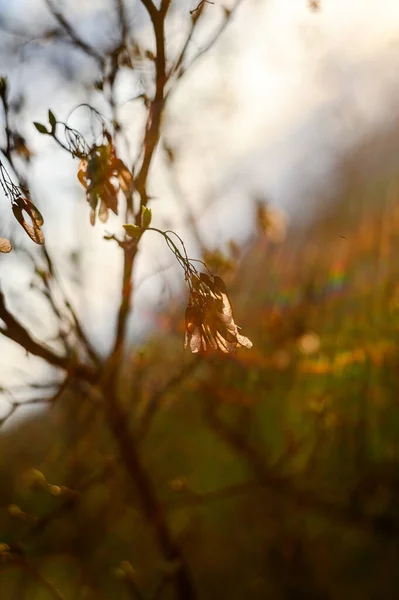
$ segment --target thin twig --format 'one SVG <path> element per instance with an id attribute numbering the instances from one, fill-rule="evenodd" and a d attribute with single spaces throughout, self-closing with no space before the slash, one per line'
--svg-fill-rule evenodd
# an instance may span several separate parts
<path id="1" fill-rule="evenodd" d="M 17 555 L 11 555 L 8 561 L 0 564 L 0 568 L 6 568 L 12 566 L 18 566 L 25 571 L 38 583 L 47 591 L 50 596 L 56 600 L 66 600 L 63 594 L 52 584 L 45 578 L 35 569 L 29 564 L 25 558 Z"/>
<path id="2" fill-rule="evenodd" d="M 154 393 L 147 403 L 146 409 L 141 419 L 137 434 L 139 440 L 143 439 L 151 425 L 153 419 L 160 405 L 162 400 L 167 394 L 193 374 L 199 367 L 202 361 L 197 359 L 187 364 L 162 387 Z"/>
<path id="3" fill-rule="evenodd" d="M 177 567 L 174 577 L 177 592 L 180 600 L 195 600 L 197 596 L 190 571 L 180 547 L 174 539 L 165 515 L 163 505 L 158 496 L 156 489 L 143 464 L 139 455 L 137 443 L 129 427 L 129 420 L 124 410 L 121 406 L 113 385 L 104 388 L 104 394 L 107 399 L 106 408 L 108 416 L 108 421 L 119 448 L 121 458 L 127 471 L 136 487 L 143 512 L 148 521 L 154 529 L 159 547 L 163 557 L 167 562 L 176 563 Z"/>
<path id="4" fill-rule="evenodd" d="M 358 529 L 377 534 L 384 538 L 397 537 L 399 533 L 399 521 L 393 517 L 380 516 L 354 511 L 352 506 L 337 503 L 319 496 L 314 490 L 298 489 L 290 478 L 277 475 L 271 472 L 260 480 L 233 484 L 222 488 L 201 493 L 192 493 L 176 497 L 166 502 L 166 509 L 171 510 L 178 510 L 191 507 L 202 506 L 223 500 L 239 497 L 245 494 L 257 492 L 263 488 L 273 494 L 281 495 L 285 499 L 303 508 L 311 509 L 320 514 L 345 526 L 352 526 Z"/>
<path id="5" fill-rule="evenodd" d="M 104 65 L 104 58 L 93 48 L 84 41 L 79 36 L 75 30 L 54 4 L 52 0 L 45 0 L 46 3 L 51 13 L 58 23 L 67 34 L 76 46 L 79 48 L 89 56 L 95 59 L 101 69 L 103 69 Z"/>
<path id="6" fill-rule="evenodd" d="M 4 322 L 7 327 L 0 327 L 0 333 L 18 344 L 27 352 L 44 360 L 50 365 L 60 368 L 69 372 L 72 372 L 86 380 L 94 382 L 98 379 L 96 372 L 86 365 L 78 363 L 71 363 L 69 357 L 57 354 L 50 348 L 33 339 L 30 334 L 10 312 L 5 305 L 4 295 L 0 290 L 0 317 Z"/>

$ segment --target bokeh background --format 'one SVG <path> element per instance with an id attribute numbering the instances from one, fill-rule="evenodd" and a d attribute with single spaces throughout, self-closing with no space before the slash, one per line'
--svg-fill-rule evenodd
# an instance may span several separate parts
<path id="1" fill-rule="evenodd" d="M 202 259 L 226 281 L 237 321 L 254 346 L 227 357 L 196 358 L 183 351 L 184 311 L 187 295 L 183 274 L 161 240 L 149 233 L 144 236 L 134 275 L 136 289 L 130 323 L 130 345 L 124 361 L 120 391 L 139 444 L 142 460 L 155 486 L 166 518 L 189 566 L 199 599 L 397 599 L 399 592 L 399 262 L 399 81 L 398 77 L 399 5 L 395 0 L 367 1 L 244 0 L 220 39 L 194 66 L 172 95 L 164 117 L 163 134 L 150 179 L 154 225 L 175 230 L 184 238 L 190 255 Z M 174 598 L 170 581 L 177 566 L 160 558 L 152 529 L 143 516 L 137 492 L 128 477 L 98 398 L 85 388 L 67 387 L 49 409 L 45 403 L 60 375 L 7 340 L 0 340 L 1 411 L 4 417 L 0 438 L 0 544 L 20 543 L 30 566 L 0 562 L 0 597 L 10 599 Z M 54 24 L 44 2 L 0 2 L 0 74 L 8 76 L 18 126 L 32 155 L 19 157 L 46 222 L 44 231 L 64 284 L 94 345 L 104 357 L 111 344 L 120 294 L 121 261 L 117 246 L 103 240 L 104 232 L 122 230 L 118 220 L 90 228 L 84 195 L 76 178 L 77 163 L 34 130 L 32 121 L 44 122 L 49 107 L 63 120 L 80 102 L 94 102 L 107 117 L 107 104 L 93 84 L 97 76 L 90 58 L 47 34 Z M 37 337 L 51 341 L 55 327 L 33 285 L 30 241 L 17 229 L 4 198 L 1 203 L 0 235 L 11 235 L 17 251 L 0 259 L 0 282 L 10 306 Z M 151 71 L 146 64 L 120 71 L 116 89 L 118 114 L 125 136 L 119 149 L 124 158 L 134 156 L 144 112 L 133 98 L 145 90 Z M 83 37 L 105 52 L 119 33 L 112 2 L 67 1 L 62 8 Z M 173 2 L 167 29 L 170 53 L 184 39 L 191 2 Z M 140 3 L 127 3 L 132 38 L 151 49 L 149 22 Z M 204 25 L 193 42 L 193 52 L 199 51 L 224 11 L 218 2 L 207 5 Z M 10 390 L 26 405 L 9 416 Z M 84 111 L 73 114 L 75 124 L 84 126 Z"/>

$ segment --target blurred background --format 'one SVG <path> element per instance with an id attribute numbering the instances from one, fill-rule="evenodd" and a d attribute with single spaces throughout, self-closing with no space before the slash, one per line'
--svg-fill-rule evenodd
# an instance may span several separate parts
<path id="1" fill-rule="evenodd" d="M 119 392 L 145 470 L 155 489 L 164 518 L 191 575 L 196 597 L 207 599 L 396 599 L 399 594 L 399 141 L 399 4 L 394 0 L 319 0 L 245 0 L 237 7 L 208 2 L 187 56 L 201 54 L 228 13 L 228 24 L 211 48 L 200 56 L 172 90 L 163 117 L 161 138 L 148 181 L 154 227 L 174 229 L 184 240 L 190 256 L 202 260 L 226 282 L 236 319 L 254 345 L 229 356 L 194 357 L 183 350 L 184 312 L 188 295 L 183 273 L 161 239 L 150 231 L 143 236 L 134 272 L 134 301 L 129 320 L 129 344 L 122 362 Z M 0 338 L 0 572 L 0 598 L 14 599 L 179 598 L 171 583 L 180 565 L 161 556 L 152 523 L 145 518 L 137 488 L 130 479 L 95 388 L 72 384 L 59 389 L 62 374 L 8 339 Z M 128 165 L 138 153 L 147 108 L 138 98 L 151 92 L 153 36 L 144 3 L 125 1 L 130 62 L 120 66 L 110 103 L 94 59 L 69 39 L 59 37 L 57 15 L 62 14 L 86 43 L 100 54 L 110 52 L 120 36 L 119 3 L 111 0 L 50 2 L 0 1 L 0 75 L 8 78 L 12 123 L 22 137 L 15 160 L 45 218 L 44 233 L 60 279 L 96 351 L 104 358 L 110 350 L 119 305 L 122 264 L 119 246 L 102 238 L 107 232 L 121 234 L 123 220 L 113 216 L 105 225 L 90 226 L 84 194 L 75 174 L 79 163 L 32 127 L 32 121 L 46 122 L 48 109 L 91 136 L 83 103 L 91 103 L 111 121 L 116 115 L 121 130 L 117 151 Z M 0 197 L 0 234 L 11 238 L 16 251 L 0 257 L 0 282 L 9 306 L 33 335 L 56 348 L 57 319 L 48 311 L 35 279 L 35 248 L 11 217 L 7 198 Z M 197 3 L 173 0 L 166 23 L 167 54 L 173 58 L 187 37 Z"/>

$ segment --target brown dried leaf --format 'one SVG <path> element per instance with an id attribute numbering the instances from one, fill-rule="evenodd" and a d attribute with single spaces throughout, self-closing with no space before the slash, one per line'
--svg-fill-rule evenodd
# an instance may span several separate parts
<path id="1" fill-rule="evenodd" d="M 107 206 L 103 200 L 102 200 L 100 204 L 99 212 L 98 215 L 101 222 L 104 223 L 107 221 L 109 213 L 109 210 Z"/>
<path id="2" fill-rule="evenodd" d="M 117 191 L 114 185 L 109 181 L 104 181 L 104 194 L 101 194 L 102 201 L 106 204 L 106 206 L 114 212 L 114 214 L 118 215 L 118 206 Z"/>
<path id="3" fill-rule="evenodd" d="M 0 237 L 0 253 L 7 253 L 11 252 L 12 248 L 12 246 L 10 242 L 7 238 Z"/>
<path id="4" fill-rule="evenodd" d="M 40 245 L 43 245 L 45 241 L 44 235 L 42 231 L 39 227 L 30 225 L 25 221 L 23 221 L 22 226 L 30 238 L 36 243 Z"/>
<path id="5" fill-rule="evenodd" d="M 88 186 L 87 181 L 87 172 L 88 162 L 86 159 L 82 159 L 79 165 L 78 169 L 77 176 L 81 184 L 87 189 Z"/>
<path id="6" fill-rule="evenodd" d="M 133 185 L 133 178 L 130 172 L 126 166 L 121 159 L 114 159 L 113 164 L 114 169 L 117 173 L 117 176 L 119 181 L 120 187 L 125 194 L 129 193 L 132 189 Z"/>
<path id="7" fill-rule="evenodd" d="M 36 226 L 40 228 L 43 224 L 44 220 L 42 215 L 36 206 L 29 200 L 25 198 L 24 200 L 25 204 L 23 208 L 29 215 L 32 221 Z"/>
<path id="8" fill-rule="evenodd" d="M 235 352 L 238 345 L 252 348 L 252 342 L 240 333 L 240 329 L 234 321 L 232 308 L 224 282 L 220 277 L 210 276 L 205 273 L 198 274 L 194 274 L 191 278 L 191 290 L 189 302 L 186 312 L 186 323 L 185 348 L 190 347 L 192 352 L 197 353 L 201 351 L 218 350 L 226 354 Z"/>
<path id="9" fill-rule="evenodd" d="M 43 246 L 45 240 L 44 235 L 40 228 L 36 223 L 35 218 L 31 215 L 31 210 L 32 203 L 25 198 L 20 198 L 15 201 L 12 207 L 13 212 L 16 219 L 24 229 L 30 238 L 36 243 Z M 32 225 L 28 224 L 23 215 L 24 210 L 29 215 L 32 221 Z"/>

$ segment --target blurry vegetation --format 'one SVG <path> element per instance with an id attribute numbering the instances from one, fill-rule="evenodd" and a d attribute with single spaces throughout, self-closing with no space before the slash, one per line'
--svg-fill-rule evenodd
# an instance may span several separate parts
<path id="1" fill-rule="evenodd" d="M 173 306 L 156 316 L 156 331 L 139 347 L 130 348 L 126 341 L 127 319 L 131 310 L 131 277 L 139 239 L 150 225 L 147 186 L 148 167 L 157 144 L 161 122 L 154 114 L 165 97 L 158 87 L 149 109 L 141 163 L 133 174 L 117 156 L 109 131 L 103 127 L 101 140 L 87 149 L 76 131 L 66 142 L 67 150 L 80 158 L 79 178 L 85 189 L 92 220 L 107 218 L 109 209 L 116 213 L 122 192 L 131 234 L 122 239 L 109 235 L 108 242 L 117 242 L 125 261 L 116 338 L 109 358 L 98 357 L 68 299 L 59 310 L 56 271 L 43 239 L 39 238 L 45 268 L 35 270 L 52 312 L 59 311 L 61 353 L 36 340 L 0 298 L 1 333 L 65 374 L 63 382 L 28 388 L 30 404 L 50 403 L 49 409 L 2 432 L 0 439 L 0 597 L 10 599 L 194 599 L 396 599 L 399 594 L 399 420 L 397 412 L 399 393 L 399 180 L 394 159 L 383 170 L 368 164 L 383 147 L 376 143 L 363 157 L 361 151 L 342 164 L 341 192 L 322 214 L 305 227 L 293 226 L 262 200 L 254 200 L 257 235 L 242 249 L 232 240 L 227 248 L 204 248 L 202 257 L 212 272 L 226 281 L 239 319 L 255 346 L 235 353 L 184 354 L 182 345 L 185 329 L 184 306 Z M 15 203 L 31 216 L 33 229 L 42 227 L 35 205 L 17 194 L 27 183 L 19 179 Z M 97 53 L 79 39 L 60 13 L 53 8 L 58 24 L 79 48 L 99 59 Z M 162 1 L 160 13 L 149 0 L 143 0 L 157 33 L 170 5 Z M 2 423 L 19 408 L 16 390 L 2 390 L 11 410 Z M 51 112 L 45 134 L 56 138 L 59 124 Z M 14 175 L 12 144 L 2 150 Z M 195 23 L 208 3 L 200 3 L 191 20 Z"/>

